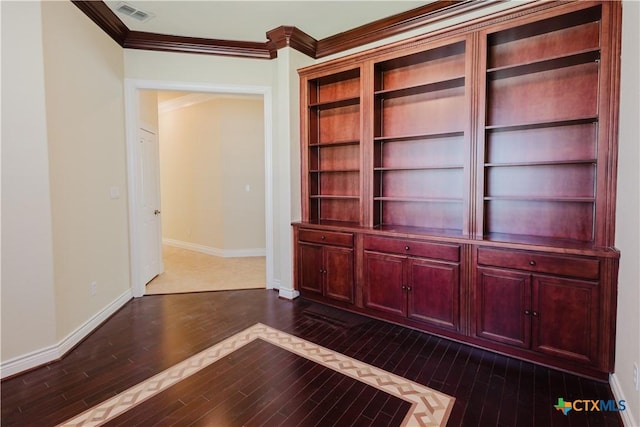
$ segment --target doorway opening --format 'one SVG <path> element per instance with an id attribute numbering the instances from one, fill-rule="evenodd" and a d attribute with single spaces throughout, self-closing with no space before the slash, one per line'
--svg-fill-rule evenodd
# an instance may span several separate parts
<path id="1" fill-rule="evenodd" d="M 210 151 L 222 148 L 230 156 L 217 165 L 206 164 L 207 153 L 194 154 L 191 158 L 201 160 L 200 165 L 182 159 L 192 182 L 174 182 L 171 177 L 163 176 L 159 182 L 175 184 L 172 195 L 162 197 L 162 206 L 173 206 L 170 210 L 160 209 L 163 225 L 162 239 L 167 253 L 182 262 L 186 253 L 195 257 L 185 263 L 192 275 L 207 274 L 196 266 L 203 263 L 203 257 L 212 257 L 226 264 L 227 275 L 261 268 L 262 286 L 247 283 L 246 287 L 260 287 L 273 288 L 273 237 L 271 137 L 271 95 L 269 87 L 244 87 L 214 86 L 132 80 L 126 83 L 125 100 L 127 104 L 127 142 L 132 294 L 137 297 L 146 294 L 145 271 L 141 262 L 144 258 L 145 230 L 139 212 L 145 202 L 136 190 L 144 179 L 140 174 L 140 150 L 136 149 L 137 137 L 140 128 L 151 127 L 139 113 L 144 91 L 155 91 L 164 94 L 160 102 L 166 105 L 187 104 L 197 98 L 199 103 L 218 110 L 221 117 L 217 124 L 217 131 L 223 141 L 216 147 L 204 147 Z M 251 128 L 240 119 L 231 119 L 229 114 L 236 113 L 247 105 L 259 110 L 261 133 L 259 146 L 250 147 L 242 146 L 242 141 L 233 141 L 233 127 L 244 126 L 243 130 Z M 184 221 L 181 210 L 188 206 L 183 197 L 187 192 L 200 210 L 192 215 L 192 221 Z M 218 198 L 214 191 L 202 192 L 215 186 L 212 174 L 223 175 L 227 169 L 227 189 L 218 191 Z M 249 225 L 249 216 L 261 211 L 261 224 Z M 163 129 L 168 129 L 159 121 L 160 150 L 162 150 Z M 248 164 L 253 176 L 240 173 Z M 211 120 L 204 124 L 215 129 L 216 122 Z M 195 145 L 203 144 L 203 139 L 193 138 Z M 171 161 L 181 160 L 175 158 L 175 154 L 168 154 Z M 218 226 L 217 236 L 215 231 L 205 226 Z M 177 292 L 197 291 L 199 289 L 184 289 Z M 262 263 L 248 263 L 262 258 Z M 174 138 L 178 143 L 186 138 Z M 255 239 L 257 233 L 262 239 Z"/>
<path id="2" fill-rule="evenodd" d="M 155 91 L 141 90 L 140 99 L 151 98 L 148 108 L 154 108 L 158 132 L 161 215 L 162 259 L 163 271 L 146 285 L 145 294 L 155 294 L 266 288 L 265 246 L 264 129 L 263 96 L 250 94 L 219 94 L 172 91 Z"/>

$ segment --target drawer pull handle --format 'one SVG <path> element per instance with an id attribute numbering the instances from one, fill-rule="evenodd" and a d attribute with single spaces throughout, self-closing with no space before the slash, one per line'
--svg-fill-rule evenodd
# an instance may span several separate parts
<path id="1" fill-rule="evenodd" d="M 408 251 L 410 250 L 410 248 L 407 244 L 407 246 L 405 246 L 405 250 Z"/>
<path id="2" fill-rule="evenodd" d="M 536 266 L 536 261 L 532 260 L 530 260 L 529 263 L 531 266 Z"/>
<path id="3" fill-rule="evenodd" d="M 326 238 L 323 234 L 321 237 L 321 240 L 325 240 Z"/>

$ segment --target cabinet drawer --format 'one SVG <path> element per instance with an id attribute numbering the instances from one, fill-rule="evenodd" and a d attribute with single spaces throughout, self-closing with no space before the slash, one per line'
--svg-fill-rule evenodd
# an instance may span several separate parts
<path id="1" fill-rule="evenodd" d="M 349 247 L 353 247 L 353 234 L 351 233 L 315 230 L 300 229 L 298 237 L 300 241 L 333 245 Z"/>
<path id="2" fill-rule="evenodd" d="M 368 250 L 413 256 L 425 257 L 434 259 L 459 262 L 460 258 L 460 247 L 457 245 L 436 243 L 419 241 L 407 239 L 398 239 L 370 236 L 365 236 L 364 243 L 364 249 Z"/>
<path id="3" fill-rule="evenodd" d="M 511 251 L 498 249 L 478 248 L 478 264 L 492 266 L 510 268 L 535 272 L 554 274 L 587 279 L 599 279 L 599 260 L 564 256 L 551 255 L 534 252 Z"/>

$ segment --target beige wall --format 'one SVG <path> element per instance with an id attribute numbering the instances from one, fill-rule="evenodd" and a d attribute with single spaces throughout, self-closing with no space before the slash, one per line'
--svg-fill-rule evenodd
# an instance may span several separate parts
<path id="1" fill-rule="evenodd" d="M 177 82 L 267 86 L 273 89 L 273 135 L 274 198 L 275 278 L 290 285 L 291 247 L 289 221 L 296 216 L 299 181 L 297 163 L 297 114 L 295 69 L 309 60 L 285 47 L 277 60 L 268 61 L 120 49 L 69 2 L 46 2 L 41 20 L 39 2 L 2 3 L 2 326 L 2 360 L 47 348 L 98 311 L 129 285 L 128 270 L 122 80 L 126 78 Z M 638 221 L 639 213 L 638 98 L 638 3 L 623 2 L 623 58 L 616 246 L 623 252 L 620 265 L 616 367 L 615 377 L 637 423 L 640 419 L 640 403 L 631 378 L 631 363 L 640 363 L 638 331 L 640 327 Z M 88 294 L 88 282 L 98 281 L 98 295 L 92 299 Z M 120 188 L 120 199 L 113 200 L 108 197 L 111 186 Z M 395 39 L 429 31 L 434 27 L 425 27 Z M 47 98 L 45 113 L 43 77 L 46 71 Z M 44 71 L 41 35 L 45 41 Z M 49 181 L 47 159 L 50 163 L 51 177 Z"/>
<path id="2" fill-rule="evenodd" d="M 219 140 L 221 144 L 222 194 L 223 222 L 223 250 L 265 249 L 265 149 L 263 99 L 221 99 L 218 103 Z"/>
<path id="3" fill-rule="evenodd" d="M 640 367 L 640 185 L 640 151 L 639 146 L 640 124 L 638 120 L 640 109 L 640 89 L 639 80 L 640 72 L 638 39 L 640 41 L 640 3 L 626 0 L 623 4 L 623 24 L 620 119 L 619 126 L 619 148 L 617 205 L 616 216 L 616 246 L 621 252 L 619 276 L 618 310 L 615 377 L 627 401 L 627 407 L 635 425 L 640 425 L 640 392 L 636 391 L 633 382 L 633 363 Z"/>
<path id="4" fill-rule="evenodd" d="M 140 90 L 138 100 L 138 119 L 139 125 L 154 133 L 158 133 L 158 94 L 156 90 Z"/>
<path id="5" fill-rule="evenodd" d="M 263 100 L 259 98 L 217 96 L 211 100 L 160 114 L 160 133 L 161 191 L 163 219 L 163 238 L 202 246 L 231 254 L 233 250 L 265 249 L 265 212 Z M 244 189 L 249 184 L 250 192 Z"/>
<path id="6" fill-rule="evenodd" d="M 43 2 L 42 7 L 47 115 L 55 282 L 55 299 L 57 340 L 62 339 L 130 288 L 129 268 L 123 83 L 124 69 L 122 49 L 70 2 Z M 120 198 L 112 199 L 110 195 L 112 186 L 119 190 Z M 94 281 L 97 285 L 97 295 L 90 295 L 90 285 Z"/>
<path id="7" fill-rule="evenodd" d="M 271 129 L 265 129 L 265 133 L 270 133 L 272 144 L 271 152 L 265 154 L 273 166 L 273 175 L 271 179 L 273 220 L 271 226 L 273 242 L 273 265 L 267 264 L 267 276 L 268 286 L 292 290 L 293 284 L 290 276 L 292 272 L 290 197 L 291 180 L 300 180 L 297 171 L 292 178 L 288 168 L 292 146 L 289 129 L 293 126 L 290 115 L 281 115 L 279 109 L 288 102 L 290 90 L 298 91 L 298 82 L 290 79 L 290 74 L 295 72 L 288 60 L 284 63 L 280 52 L 290 48 L 280 50 L 277 60 L 260 60 L 202 55 L 179 54 L 125 49 L 125 78 L 143 81 L 181 83 L 187 85 L 223 85 L 230 88 L 237 87 L 254 87 L 269 88 L 271 97 L 270 108 L 272 115 L 270 119 Z M 286 209 L 282 209 L 282 200 L 287 200 Z M 297 112 L 298 104 L 291 107 Z M 284 95 L 279 94 L 282 89 Z"/>
<path id="8" fill-rule="evenodd" d="M 39 2 L 22 3 L 1 2 L 2 23 L 2 176 L 1 241 L 2 245 L 1 280 L 1 313 L 2 335 L 1 356 L 2 362 L 54 345 L 56 340 L 52 237 L 51 232 L 51 209 L 49 189 L 49 174 L 42 47 L 41 12 Z"/>

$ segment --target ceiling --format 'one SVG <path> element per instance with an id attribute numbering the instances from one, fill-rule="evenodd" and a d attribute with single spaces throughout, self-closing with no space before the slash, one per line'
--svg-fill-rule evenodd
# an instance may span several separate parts
<path id="1" fill-rule="evenodd" d="M 309 0 L 287 1 L 260 1 L 231 0 L 227 1 L 125 1 L 129 5 L 154 15 L 151 19 L 142 22 L 115 11 L 121 1 L 104 1 L 107 5 L 130 30 L 177 36 L 182 36 L 212 39 L 263 42 L 267 40 L 266 32 L 281 26 L 294 26 L 318 40 L 335 35 L 362 25 L 431 3 L 434 0 L 420 1 L 405 1 L 401 0 L 379 1 L 313 1 Z"/>

